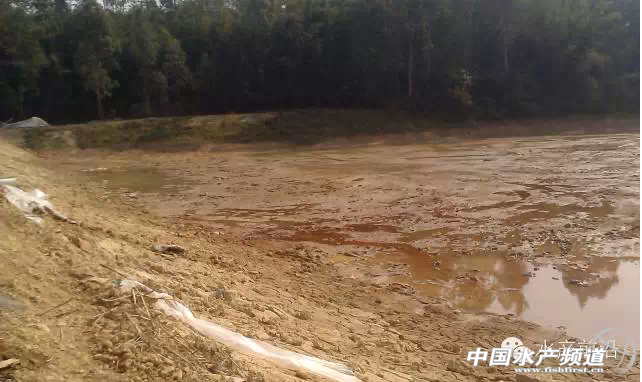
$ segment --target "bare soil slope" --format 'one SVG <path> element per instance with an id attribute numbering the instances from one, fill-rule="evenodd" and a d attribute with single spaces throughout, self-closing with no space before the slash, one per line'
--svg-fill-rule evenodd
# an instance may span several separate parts
<path id="1" fill-rule="evenodd" d="M 465 361 L 467 351 L 479 347 L 490 349 L 509 336 L 520 335 L 532 349 L 542 342 L 567 338 L 563 331 L 553 331 L 507 316 L 466 313 L 453 308 L 443 299 L 410 295 L 393 284 L 383 284 L 342 276 L 325 251 L 289 242 L 252 241 L 181 219 L 152 215 L 130 195 L 113 194 L 100 183 L 87 182 L 87 176 L 77 171 L 61 171 L 61 158 L 40 158 L 0 140 L 0 175 L 17 177 L 21 188 L 37 187 L 48 193 L 53 204 L 61 211 L 81 223 L 75 225 L 47 218 L 43 227 L 28 221 L 3 199 L 0 203 L 0 254 L 3 266 L 0 275 L 0 359 L 18 358 L 22 363 L 0 372 L 0 380 L 35 381 L 218 381 L 230 376 L 249 381 L 277 381 L 320 380 L 314 376 L 276 367 L 255 357 L 241 354 L 200 336 L 180 323 L 148 309 L 140 296 L 115 296 L 111 280 L 133 278 L 183 300 L 197 316 L 211 320 L 248 336 L 306 354 L 347 363 L 363 381 L 516 381 L 515 373 L 509 368 L 470 367 Z M 607 373 L 603 375 L 567 374 L 538 375 L 536 380 L 639 380 L 639 364 L 626 375 Z M 184 256 L 159 255 L 150 250 L 154 243 L 179 244 L 188 250 Z"/>

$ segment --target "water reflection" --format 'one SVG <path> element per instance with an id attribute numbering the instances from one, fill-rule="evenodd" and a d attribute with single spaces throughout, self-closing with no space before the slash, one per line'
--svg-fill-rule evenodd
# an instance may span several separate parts
<path id="1" fill-rule="evenodd" d="M 513 314 L 525 319 L 554 327 L 565 326 L 572 335 L 588 337 L 607 327 L 617 327 L 627 332 L 634 338 L 640 339 L 638 303 L 640 299 L 639 282 L 639 258 L 616 258 L 592 256 L 583 256 L 577 253 L 569 257 L 567 262 L 555 265 L 550 262 L 540 265 L 509 256 L 505 253 L 497 253 L 490 256 L 477 255 L 467 256 L 444 255 L 431 257 L 429 261 L 419 256 L 406 256 L 398 260 L 409 265 L 410 275 L 397 277 L 398 281 L 407 282 L 413 285 L 419 294 L 444 297 L 457 307 L 467 311 L 484 311 L 502 314 Z"/>

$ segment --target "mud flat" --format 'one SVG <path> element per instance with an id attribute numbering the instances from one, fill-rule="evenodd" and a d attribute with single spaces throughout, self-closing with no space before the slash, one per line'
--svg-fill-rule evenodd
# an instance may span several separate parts
<path id="1" fill-rule="evenodd" d="M 468 349 L 491 348 L 510 336 L 522 337 L 531 349 L 546 343 L 588 339 L 602 329 L 617 328 L 639 340 L 639 134 L 611 132 L 607 134 L 475 139 L 452 138 L 418 142 L 375 141 L 358 145 L 278 146 L 211 146 L 192 152 L 110 151 L 41 152 L 27 162 L 47 169 L 33 172 L 44 175 L 27 180 L 51 191 L 51 200 L 61 209 L 84 223 L 81 227 L 51 226 L 40 231 L 43 243 L 30 243 L 27 228 L 10 231 L 13 239 L 3 245 L 19 256 L 9 262 L 8 272 L 28 275 L 8 296 L 28 303 L 22 321 L 5 321 L 9 332 L 38 337 L 39 324 L 57 325 L 62 318 L 29 316 L 29 311 L 46 311 L 39 304 L 54 306 L 72 295 L 85 302 L 84 320 L 70 320 L 64 330 L 75 357 L 84 349 L 105 365 L 105 371 L 86 379 L 107 380 L 124 372 L 131 379 L 145 379 L 148 356 L 132 357 L 125 371 L 112 357 L 120 357 L 118 343 L 136 342 L 136 348 L 153 350 L 132 326 L 125 336 L 118 315 L 91 327 L 83 323 L 105 311 L 77 280 L 87 273 L 104 279 L 119 277 L 100 266 L 100 262 L 158 288 L 175 292 L 198 315 L 257 339 L 325 359 L 346 362 L 365 381 L 516 380 L 512 369 L 485 367 L 473 369 L 464 362 Z M 189 363 L 167 349 L 160 353 L 176 364 L 172 370 L 187 380 L 206 380 L 206 373 L 242 377 L 247 380 L 298 380 L 311 377 L 275 369 L 255 359 L 233 355 L 232 362 L 214 364 L 206 359 L 228 360 L 225 352 L 204 353 L 200 344 L 192 350 L 202 361 Z M 157 242 L 177 244 L 187 249 L 185 256 L 162 256 L 149 250 Z M 52 361 L 64 371 L 82 366 L 90 371 L 93 360 L 61 358 Z M 596 379 L 639 380 L 639 365 L 622 374 L 609 372 Z M 56 352 L 59 334 L 53 332 L 39 349 L 45 359 Z M 594 380 L 594 375 L 573 374 L 537 376 L 537 380 Z M 191 335 L 169 326 L 171 334 L 162 341 L 191 344 Z M 145 334 L 153 327 L 135 314 L 139 329 Z M 29 373 L 35 381 L 47 370 L 34 366 Z M 9 335 L 7 346 L 19 344 L 20 335 Z M 24 334 L 17 329 L 24 321 L 34 326 Z M 114 344 L 114 355 L 107 355 L 104 343 Z M 49 292 L 52 281 L 64 286 Z M 98 301 L 112 300 L 101 294 Z"/>
<path id="2" fill-rule="evenodd" d="M 603 328 L 618 327 L 639 339 L 639 136 L 634 134 L 609 134 L 486 139 L 414 144 L 372 144 L 348 147 L 263 150 L 258 146 L 241 151 L 181 153 L 157 155 L 146 152 L 140 162 L 168 177 L 161 188 L 154 176 L 147 185 L 128 152 L 94 160 L 98 165 L 114 168 L 113 172 L 93 173 L 94 180 L 112 184 L 123 191 L 148 193 L 139 201 L 154 213 L 188 223 L 203 224 L 214 230 L 235 234 L 248 239 L 285 243 L 299 242 L 325 251 L 345 274 L 382 283 L 396 282 L 406 284 L 415 294 L 446 298 L 453 306 L 467 311 L 509 314 L 554 327 L 563 326 L 573 335 L 590 337 Z M 150 185 L 158 187 L 153 194 Z"/>

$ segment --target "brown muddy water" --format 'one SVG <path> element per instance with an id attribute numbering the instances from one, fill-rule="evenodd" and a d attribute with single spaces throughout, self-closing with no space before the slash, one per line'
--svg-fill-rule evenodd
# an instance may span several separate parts
<path id="1" fill-rule="evenodd" d="M 565 327 L 569 335 L 590 339 L 602 329 L 619 328 L 634 338 L 640 339 L 639 188 L 639 134 L 618 134 L 458 140 L 389 145 L 382 141 L 360 146 L 263 149 L 244 146 L 235 151 L 215 149 L 189 153 L 123 153 L 85 159 L 74 164 L 90 168 L 99 164 L 109 170 L 89 172 L 88 177 L 122 193 L 140 192 L 139 202 L 156 214 L 228 234 L 286 245 L 304 245 L 324 251 L 344 276 L 367 279 L 382 285 L 402 285 L 401 293 L 441 298 L 462 310 L 511 315 L 551 327 Z M 140 170 L 143 162 L 150 170 Z"/>

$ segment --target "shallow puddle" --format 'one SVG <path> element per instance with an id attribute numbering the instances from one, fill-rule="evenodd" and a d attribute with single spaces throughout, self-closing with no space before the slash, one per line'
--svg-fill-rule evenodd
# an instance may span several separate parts
<path id="1" fill-rule="evenodd" d="M 112 189 L 132 192 L 153 193 L 162 193 L 177 189 L 181 185 L 186 184 L 185 180 L 171 177 L 154 167 L 145 167 L 143 168 L 118 168 L 114 169 L 104 168 L 99 168 L 94 171 L 85 171 L 90 178 L 107 186 Z"/>
<path id="2" fill-rule="evenodd" d="M 582 263 L 578 257 L 566 264 L 563 260 L 558 264 L 536 264 L 515 258 L 502 253 L 487 256 L 482 255 L 456 256 L 450 255 L 425 257 L 405 256 L 394 259 L 409 265 L 409 275 L 394 277 L 397 281 L 409 283 L 416 289 L 418 294 L 445 298 L 455 306 L 465 311 L 509 314 L 550 327 L 564 326 L 570 335 L 589 339 L 603 329 L 617 328 L 627 333 L 633 338 L 639 339 L 640 266 L 638 258 L 621 259 L 593 256 L 589 259 L 590 263 Z M 373 261 L 384 261 L 380 258 Z"/>
<path id="3" fill-rule="evenodd" d="M 585 207 L 574 204 L 562 205 L 558 205 L 554 203 L 542 202 L 542 203 L 522 205 L 516 208 L 521 211 L 528 211 L 517 214 L 506 219 L 506 223 L 511 224 L 525 224 L 532 221 L 552 219 L 559 217 L 582 213 L 592 218 L 602 218 L 613 212 L 613 207 L 604 200 L 600 206 Z"/>

